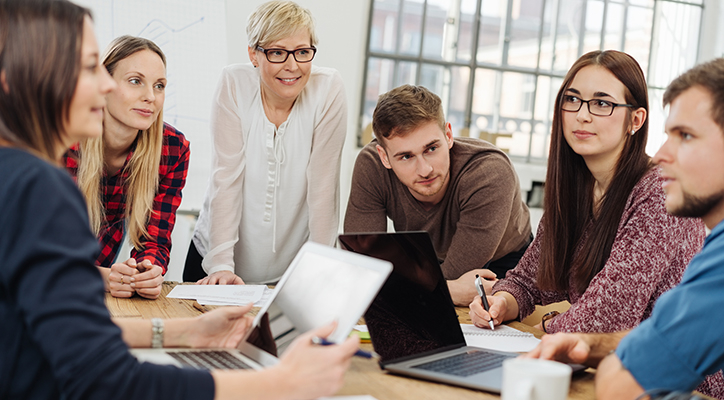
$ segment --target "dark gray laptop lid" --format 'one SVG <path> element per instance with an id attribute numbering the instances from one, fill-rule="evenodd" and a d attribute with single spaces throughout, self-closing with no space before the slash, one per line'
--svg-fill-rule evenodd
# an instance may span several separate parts
<path id="1" fill-rule="evenodd" d="M 364 315 L 374 349 L 381 357 L 381 364 L 396 362 L 408 357 L 430 352 L 442 351 L 465 346 L 465 341 L 449 291 L 429 236 L 427 232 L 398 232 L 394 233 L 360 233 L 339 235 L 339 240 L 343 248 L 358 253 L 388 261 L 393 264 L 393 271 Z"/>

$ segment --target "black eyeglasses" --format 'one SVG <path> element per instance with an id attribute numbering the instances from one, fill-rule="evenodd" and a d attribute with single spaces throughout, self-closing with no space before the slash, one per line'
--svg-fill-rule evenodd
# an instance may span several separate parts
<path id="1" fill-rule="evenodd" d="M 267 60 L 272 63 L 282 63 L 286 62 L 290 54 L 292 54 L 295 60 L 300 63 L 312 62 L 317 50 L 315 47 L 297 49 L 290 51 L 283 49 L 265 49 L 259 46 L 256 49 L 265 53 Z"/>
<path id="2" fill-rule="evenodd" d="M 616 107 L 634 107 L 630 104 L 621 104 L 599 99 L 583 100 L 576 96 L 570 95 L 564 95 L 562 101 L 561 107 L 562 111 L 577 112 L 581 109 L 583 103 L 586 103 L 590 114 L 598 116 L 611 116 Z"/>

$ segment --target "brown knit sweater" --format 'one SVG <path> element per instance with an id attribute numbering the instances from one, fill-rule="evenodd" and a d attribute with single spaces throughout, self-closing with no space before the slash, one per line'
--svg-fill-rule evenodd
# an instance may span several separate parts
<path id="1" fill-rule="evenodd" d="M 489 261 L 493 261 L 522 248 L 528 241 L 531 229 L 528 208 L 522 199 L 518 178 L 510 161 L 504 153 L 491 144 L 478 139 L 466 138 L 456 138 L 450 153 L 450 183 L 443 199 L 430 210 L 425 210 L 412 195 L 407 187 L 398 180 L 394 172 L 383 167 L 375 148 L 376 140 L 369 144 L 360 152 L 355 164 L 352 181 L 352 187 L 344 223 L 344 232 L 350 233 L 387 231 L 387 216 L 392 220 L 396 231 L 408 231 L 421 230 L 429 232 L 438 256 L 443 262 L 441 266 L 446 279 L 455 279 L 467 271 L 482 267 Z"/>

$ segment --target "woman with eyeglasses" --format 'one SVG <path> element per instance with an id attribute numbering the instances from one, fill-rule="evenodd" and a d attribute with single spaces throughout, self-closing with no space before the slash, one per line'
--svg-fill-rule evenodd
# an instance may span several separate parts
<path id="1" fill-rule="evenodd" d="M 485 311 L 478 296 L 470 305 L 471 317 L 475 325 L 486 327 L 490 318 L 496 324 L 515 319 L 523 319 L 534 311 L 534 307 L 567 300 L 571 305 L 567 312 L 545 314 L 537 327 L 547 332 L 613 332 L 632 328 L 648 317 L 657 298 L 679 282 L 687 264 L 703 244 L 705 233 L 701 220 L 674 217 L 666 213 L 661 173 L 645 152 L 648 129 L 648 95 L 644 75 L 638 63 L 628 54 L 615 51 L 594 51 L 584 55 L 575 62 L 567 74 L 556 97 L 545 189 L 544 213 L 535 238 L 517 266 L 493 287 L 493 296 L 487 296 L 491 312 Z"/>
<path id="2" fill-rule="evenodd" d="M 346 134 L 346 100 L 341 77 L 336 70 L 312 66 L 317 41 L 310 12 L 291 1 L 273 1 L 261 5 L 250 15 L 247 29 L 250 64 L 230 65 L 223 70 L 212 108 L 211 133 L 213 142 L 211 178 L 186 260 L 184 280 L 207 284 L 273 283 L 278 281 L 301 246 L 308 240 L 332 246 L 338 229 L 339 207 L 339 179 L 341 152 Z"/>

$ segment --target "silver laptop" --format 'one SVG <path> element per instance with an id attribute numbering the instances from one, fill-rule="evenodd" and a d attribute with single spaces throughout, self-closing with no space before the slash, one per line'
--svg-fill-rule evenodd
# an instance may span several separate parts
<path id="1" fill-rule="evenodd" d="M 332 342 L 341 342 L 346 338 L 374 298 L 392 270 L 392 263 L 343 250 L 309 242 L 302 247 L 277 285 L 269 301 L 257 314 L 252 328 L 237 349 L 134 349 L 130 351 L 141 361 L 206 369 L 262 369 L 276 364 L 290 342 L 300 334 L 324 325 L 334 320 L 338 322 L 337 328 L 327 339 Z"/>
<path id="2" fill-rule="evenodd" d="M 343 248 L 362 254 L 393 262 L 393 272 L 364 315 L 374 349 L 381 357 L 380 366 L 392 373 L 498 393 L 502 386 L 502 363 L 505 359 L 517 357 L 518 354 L 466 346 L 465 339 L 433 246 L 427 232 L 400 232 L 396 233 L 368 233 L 339 235 L 339 240 Z"/>

